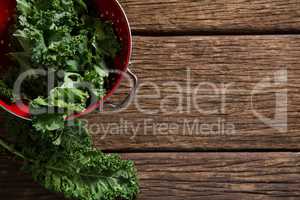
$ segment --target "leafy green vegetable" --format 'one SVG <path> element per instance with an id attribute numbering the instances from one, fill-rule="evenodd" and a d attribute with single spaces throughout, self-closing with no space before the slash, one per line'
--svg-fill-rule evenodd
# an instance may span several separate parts
<path id="1" fill-rule="evenodd" d="M 41 109 L 39 108 L 43 106 L 50 107 L 57 107 L 68 110 L 69 111 L 65 113 L 70 113 L 73 111 L 79 112 L 84 110 L 85 108 L 85 102 L 89 96 L 88 93 L 84 92 L 83 91 L 76 88 L 70 88 L 58 87 L 51 91 L 49 97 L 46 99 L 38 98 L 32 101 L 31 104 L 31 108 L 34 109 Z M 31 113 L 34 113 L 33 109 Z"/>
<path id="2" fill-rule="evenodd" d="M 18 46 L 17 51 L 9 54 L 18 64 L 18 69 L 9 80 L 16 79 L 15 74 L 19 74 L 30 69 L 41 69 L 58 72 L 63 71 L 65 75 L 64 80 L 66 80 L 70 74 L 77 77 L 81 85 L 89 85 L 89 87 L 64 87 L 65 81 L 61 82 L 59 77 L 55 76 L 55 85 L 51 89 L 47 88 L 47 79 L 40 77 L 28 77 L 22 86 L 22 96 L 34 103 L 36 99 L 43 99 L 48 102 L 48 106 L 66 109 L 70 111 L 79 112 L 89 102 L 89 98 L 96 97 L 99 101 L 106 93 L 105 83 L 109 75 L 108 70 L 113 62 L 121 47 L 112 27 L 111 23 L 101 21 L 97 16 L 86 0 L 54 0 L 50 1 L 42 0 L 17 0 L 17 22 L 13 36 Z M 74 94 L 81 99 L 77 102 L 71 102 L 70 105 L 65 100 L 61 100 L 63 96 L 73 96 Z M 12 89 L 14 81 L 9 81 L 8 88 Z M 51 96 L 57 98 L 54 103 L 50 101 Z M 90 94 L 87 97 L 86 93 Z"/>
<path id="3" fill-rule="evenodd" d="M 53 131 L 58 130 L 64 127 L 64 119 L 63 115 L 55 114 L 45 114 L 41 115 L 35 116 L 33 118 L 33 126 L 36 130 L 44 133 L 48 133 L 48 131 Z"/>
<path id="4" fill-rule="evenodd" d="M 3 82 L 5 81 L 0 80 L 0 97 L 2 97 L 2 98 L 10 100 L 13 99 L 12 90 L 8 88 L 8 86 Z"/>
<path id="5" fill-rule="evenodd" d="M 59 143 L 54 144 L 51 139 L 46 139 L 37 131 L 31 127 L 30 123 L 25 123 L 7 116 L 6 119 L 9 123 L 5 123 L 6 129 L 11 133 L 8 139 L 14 146 L 9 146 L 4 140 L 0 139 L 0 145 L 24 160 L 24 170 L 32 175 L 34 179 L 46 188 L 52 191 L 64 193 L 66 197 L 73 198 L 77 198 L 83 200 L 114 200 L 119 198 L 129 200 L 134 199 L 138 192 L 138 187 L 136 173 L 133 163 L 130 161 L 121 160 L 119 156 L 115 155 L 106 155 L 99 151 L 95 150 L 92 146 L 91 138 L 81 121 L 75 121 L 73 126 L 65 126 L 63 129 L 54 131 L 59 137 Z"/>
<path id="6" fill-rule="evenodd" d="M 97 19 L 94 11 L 87 0 L 17 0 L 17 23 L 14 30 L 13 41 L 15 51 L 8 54 L 17 63 L 4 80 L 0 80 L 0 96 L 14 101 L 17 97 L 13 95 L 12 89 L 18 75 L 28 70 L 37 69 L 46 71 L 47 76 L 42 76 L 37 73 L 32 74 L 26 78 L 22 84 L 22 93 L 18 97 L 29 101 L 32 118 L 32 122 L 25 122 L 8 115 L 4 117 L 6 121 L 3 125 L 8 133 L 8 138 L 0 140 L 0 146 L 24 161 L 24 170 L 32 175 L 34 179 L 46 188 L 55 192 L 62 192 L 67 197 L 85 200 L 115 200 L 119 199 L 130 200 L 135 198 L 139 190 L 136 172 L 133 162 L 120 159 L 118 155 L 106 155 L 93 148 L 91 137 L 82 121 L 77 120 L 72 121 L 73 125 L 65 122 L 67 116 L 74 113 L 83 111 L 90 102 L 101 99 L 106 93 L 105 83 L 109 76 L 109 70 L 121 47 L 111 24 Z M 50 88 L 48 81 L 50 74 L 55 78 Z"/>

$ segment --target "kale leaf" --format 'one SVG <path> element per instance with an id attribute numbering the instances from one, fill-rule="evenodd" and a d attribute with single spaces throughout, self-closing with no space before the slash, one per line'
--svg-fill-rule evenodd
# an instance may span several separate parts
<path id="1" fill-rule="evenodd" d="M 56 80 L 53 87 L 49 88 L 46 77 L 38 77 L 36 73 L 28 77 L 24 82 L 22 88 L 24 93 L 17 98 L 25 98 L 30 101 L 30 110 L 32 117 L 32 122 L 27 122 L 15 118 L 9 114 L 3 116 L 6 122 L 2 123 L 7 133 L 5 140 L 0 137 L 0 146 L 24 161 L 23 170 L 31 174 L 34 179 L 49 190 L 63 193 L 66 197 L 84 200 L 114 200 L 118 199 L 131 200 L 135 198 L 139 191 L 136 170 L 132 161 L 122 160 L 119 156 L 106 154 L 94 148 L 90 134 L 82 121 L 77 120 L 65 122 L 65 118 L 72 113 L 84 111 L 88 102 L 99 100 L 105 95 L 106 89 L 104 85 L 109 76 L 109 69 L 113 68 L 111 65 L 121 48 L 111 23 L 100 21 L 89 7 L 88 0 L 17 0 L 17 22 L 13 36 L 16 51 L 8 54 L 16 61 L 16 66 L 5 80 L 0 80 L 0 98 L 16 99 L 12 92 L 13 83 L 19 74 L 31 69 L 43 69 L 49 73 L 54 73 Z"/>
<path id="2" fill-rule="evenodd" d="M 0 97 L 5 99 L 6 100 L 12 100 L 13 98 L 12 90 L 10 89 L 9 88 L 3 80 L 0 80 Z"/>
<path id="3" fill-rule="evenodd" d="M 27 63 L 25 68 L 31 67 L 55 70 L 64 70 L 65 74 L 72 73 L 82 78 L 81 80 L 90 85 L 89 89 L 85 88 L 69 89 L 61 89 L 61 85 L 56 85 L 50 93 L 50 95 L 56 95 L 60 96 L 67 93 L 79 93 L 78 90 L 82 90 L 82 94 L 87 91 L 91 96 L 95 96 L 99 101 L 105 94 L 106 89 L 104 85 L 105 81 L 108 77 L 108 63 L 112 63 L 121 47 L 112 27 L 111 23 L 100 21 L 93 12 L 89 12 L 88 6 L 86 0 L 54 0 L 50 1 L 42 0 L 17 0 L 18 19 L 14 36 L 19 41 L 22 51 L 11 53 L 21 65 Z M 81 95 L 82 99 L 72 107 L 75 111 L 79 111 L 83 104 L 87 102 L 86 95 Z M 66 105 L 63 102 L 56 102 L 54 106 L 64 108 L 72 105 Z M 19 55 L 30 55 L 31 57 L 28 65 L 28 56 L 24 57 Z M 45 99 L 48 97 L 44 95 L 39 98 Z"/>
<path id="4" fill-rule="evenodd" d="M 74 121 L 74 125 L 66 126 L 63 129 L 54 131 L 58 136 L 56 140 L 60 142 L 54 144 L 50 139 L 45 139 L 40 133 L 31 127 L 31 123 L 24 123 L 24 121 L 18 120 L 7 114 L 5 118 L 9 123 L 5 123 L 6 129 L 10 134 L 8 140 L 13 146 L 8 145 L 4 140 L 0 139 L 0 145 L 20 158 L 24 160 L 23 170 L 31 174 L 34 179 L 46 188 L 54 192 L 62 192 L 67 198 L 75 198 L 83 200 L 114 200 L 118 199 L 131 200 L 135 198 L 139 190 L 136 172 L 134 165 L 132 161 L 121 160 L 120 157 L 114 154 L 105 154 L 93 148 L 90 136 L 83 123 L 79 121 Z"/>

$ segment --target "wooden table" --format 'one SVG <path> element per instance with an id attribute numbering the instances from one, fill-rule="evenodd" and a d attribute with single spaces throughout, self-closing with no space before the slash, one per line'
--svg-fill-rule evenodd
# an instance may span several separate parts
<path id="1" fill-rule="evenodd" d="M 258 199 L 271 200 L 300 199 L 300 102 L 300 0 L 294 0 L 173 0 L 121 0 L 128 15 L 134 36 L 134 48 L 131 68 L 138 76 L 141 83 L 136 99 L 128 108 L 117 114 L 91 114 L 85 118 L 89 120 L 91 129 L 102 128 L 100 132 L 94 135 L 95 146 L 108 152 L 121 152 L 123 157 L 134 160 L 138 169 L 141 186 L 140 200 L 172 199 L 181 200 L 251 200 Z M 0 198 L 4 200 L 54 200 L 63 198 L 46 191 L 32 181 L 30 177 L 19 172 L 15 164 L 2 158 L 0 164 Z M 111 132 L 104 134 L 107 126 Z M 126 120 L 131 128 L 124 126 Z"/>

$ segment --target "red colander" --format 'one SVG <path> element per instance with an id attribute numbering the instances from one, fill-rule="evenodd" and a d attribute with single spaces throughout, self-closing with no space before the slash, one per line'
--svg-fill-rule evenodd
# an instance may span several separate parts
<path id="1" fill-rule="evenodd" d="M 115 60 L 115 69 L 120 73 L 116 73 L 114 80 L 112 84 L 105 97 L 100 101 L 91 105 L 82 112 L 68 117 L 68 119 L 72 119 L 91 112 L 100 107 L 102 107 L 103 103 L 116 91 L 125 75 L 126 72 L 133 82 L 133 88 L 127 98 L 118 106 L 121 107 L 128 103 L 131 99 L 133 95 L 134 96 L 137 84 L 137 78 L 128 68 L 130 60 L 132 49 L 132 39 L 131 32 L 128 20 L 124 11 L 120 5 L 117 0 L 93 0 L 95 4 L 99 11 L 101 20 L 104 20 L 112 22 L 116 33 L 118 37 L 122 44 L 122 49 L 121 51 Z M 5 67 L 9 61 L 5 58 L 5 54 L 9 52 L 10 45 L 8 39 L 8 29 L 11 24 L 11 20 L 15 14 L 16 0 L 0 0 L 0 74 L 5 68 Z M 12 104 L 4 101 L 0 99 L 0 107 L 14 115 L 23 119 L 30 120 L 30 116 L 29 109 L 28 105 L 22 103 L 20 104 Z"/>

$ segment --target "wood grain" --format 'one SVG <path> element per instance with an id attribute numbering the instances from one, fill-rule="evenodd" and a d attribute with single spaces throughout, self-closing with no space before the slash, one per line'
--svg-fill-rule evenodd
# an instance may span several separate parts
<path id="1" fill-rule="evenodd" d="M 139 200 L 171 199 L 176 200 L 231 200 L 235 199 L 252 200 L 295 200 L 300 198 L 300 153 L 134 153 L 132 154 L 122 154 L 123 158 L 134 160 L 138 169 L 140 178 L 141 190 Z M 17 168 L 12 161 L 7 161 L 5 157 L 0 157 L 0 194 L 1 198 L 11 200 L 29 200 L 33 199 L 42 200 L 53 200 L 64 199 L 61 197 L 46 191 L 32 181 L 30 177 L 21 173 L 17 172 Z"/>
<path id="2" fill-rule="evenodd" d="M 257 36 L 173 37 L 134 37 L 135 45 L 131 69 L 139 76 L 140 86 L 136 98 L 128 108 L 119 113 L 94 113 L 86 117 L 90 123 L 90 129 L 94 136 L 96 146 L 102 149 L 115 150 L 145 149 L 152 150 L 175 150 L 240 149 L 300 149 L 300 126 L 299 119 L 300 103 L 299 98 L 300 72 L 299 68 L 300 44 L 300 36 Z M 287 121 L 283 120 L 285 113 Z"/>
<path id="3" fill-rule="evenodd" d="M 147 34 L 166 32 L 175 32 L 184 34 L 191 33 L 258 33 L 299 32 L 300 28 L 300 2 L 297 0 L 245 0 L 236 0 L 232 1 L 224 0 L 213 1 L 209 0 L 120 0 L 127 13 L 133 29 L 135 32 Z"/>

